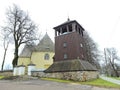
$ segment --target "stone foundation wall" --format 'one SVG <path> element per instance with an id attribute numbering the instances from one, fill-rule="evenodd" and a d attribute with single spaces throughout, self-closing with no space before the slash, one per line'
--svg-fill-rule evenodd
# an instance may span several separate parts
<path id="1" fill-rule="evenodd" d="M 53 78 L 63 79 L 68 80 L 81 81 L 85 81 L 98 78 L 99 74 L 99 72 L 95 71 L 82 71 L 68 72 L 63 72 L 51 73 L 37 72 L 33 71 L 32 74 L 32 76 L 44 77 Z"/>
<path id="2" fill-rule="evenodd" d="M 12 76 L 13 74 L 13 70 L 6 70 L 4 71 L 0 71 L 0 75 L 3 76 Z"/>

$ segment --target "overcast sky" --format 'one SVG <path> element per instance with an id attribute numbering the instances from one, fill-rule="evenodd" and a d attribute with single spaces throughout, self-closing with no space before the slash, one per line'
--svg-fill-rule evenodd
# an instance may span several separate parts
<path id="1" fill-rule="evenodd" d="M 5 19 L 5 13 L 7 8 L 13 4 L 15 4 L 19 5 L 21 9 L 28 12 L 31 18 L 39 27 L 40 32 L 44 35 L 46 31 L 47 31 L 50 37 L 54 40 L 54 32 L 53 27 L 54 27 L 66 21 L 69 15 L 70 20 L 76 20 L 82 25 L 85 30 L 89 32 L 91 37 L 93 38 L 95 42 L 97 42 L 101 50 L 102 49 L 105 47 L 116 47 L 119 51 L 120 49 L 120 39 L 119 41 L 120 35 L 119 36 L 120 32 L 120 1 L 118 0 L 0 0 L 0 26 L 4 24 L 3 23 Z M 10 55 L 13 54 L 13 49 L 10 49 L 7 54 L 8 57 L 6 61 L 7 64 L 11 64 L 12 58 L 14 58 Z M 2 62 L 2 60 L 3 52 L 0 52 L 0 58 L 1 56 L 0 62 L 0 66 Z M 2 47 L 0 48 L 1 50 L 2 48 Z"/>

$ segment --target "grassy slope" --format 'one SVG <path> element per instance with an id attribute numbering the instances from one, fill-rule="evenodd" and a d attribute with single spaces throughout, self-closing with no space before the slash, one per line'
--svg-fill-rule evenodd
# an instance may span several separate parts
<path id="1" fill-rule="evenodd" d="M 95 86 L 106 87 L 119 88 L 120 88 L 120 85 L 115 84 L 101 79 L 100 78 L 95 80 L 84 82 L 79 82 L 82 84 L 92 85 Z"/>

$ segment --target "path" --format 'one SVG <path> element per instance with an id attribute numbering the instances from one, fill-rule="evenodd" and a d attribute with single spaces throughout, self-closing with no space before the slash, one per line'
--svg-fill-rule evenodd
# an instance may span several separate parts
<path id="1" fill-rule="evenodd" d="M 102 88 L 85 85 L 83 85 L 72 83 L 71 84 L 65 83 L 61 83 L 49 81 L 41 80 L 36 80 L 22 81 L 7 81 L 3 80 L 5 81 L 0 81 L 0 90 L 120 90 L 120 89 Z"/>
<path id="2" fill-rule="evenodd" d="M 104 76 L 100 76 L 101 79 L 114 83 L 120 85 L 120 80 L 112 79 L 114 78 L 109 78 Z"/>

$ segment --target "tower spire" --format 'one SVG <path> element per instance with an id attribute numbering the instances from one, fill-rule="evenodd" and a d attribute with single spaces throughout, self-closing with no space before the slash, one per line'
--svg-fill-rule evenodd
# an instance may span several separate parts
<path id="1" fill-rule="evenodd" d="M 69 15 L 67 21 L 70 21 Z"/>

